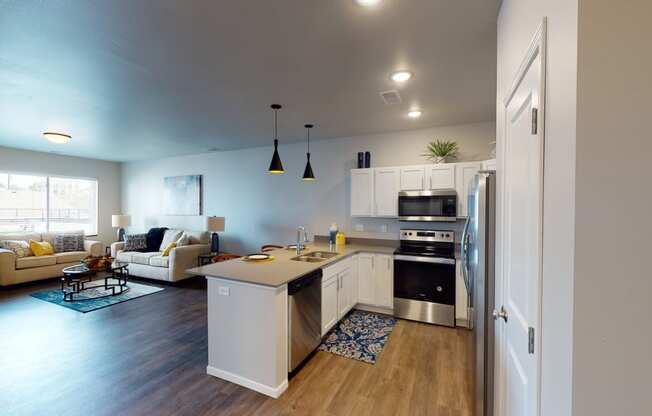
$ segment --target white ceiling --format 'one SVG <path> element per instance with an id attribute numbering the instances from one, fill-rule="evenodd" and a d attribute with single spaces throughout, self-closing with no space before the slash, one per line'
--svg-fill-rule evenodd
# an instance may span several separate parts
<path id="1" fill-rule="evenodd" d="M 279 134 L 281 143 L 304 140 L 303 123 L 316 123 L 312 138 L 323 139 L 491 120 L 495 119 L 496 45 L 496 20 L 498 0 L 386 0 L 373 9 L 359 7 L 351 0 L 114 0 L 92 1 L 64 0 L 0 0 L 0 145 L 118 161 L 207 152 L 211 147 L 222 150 L 268 145 L 272 143 L 273 115 L 268 105 L 275 102 L 285 105 L 279 114 Z M 411 69 L 415 78 L 399 88 L 404 103 L 392 107 L 384 104 L 378 93 L 397 87 L 388 77 L 392 69 Z M 53 129 L 73 135 L 73 141 L 65 146 L 47 143 L 40 133 Z M 407 119 L 405 112 L 416 106 L 425 112 L 419 120 Z"/>

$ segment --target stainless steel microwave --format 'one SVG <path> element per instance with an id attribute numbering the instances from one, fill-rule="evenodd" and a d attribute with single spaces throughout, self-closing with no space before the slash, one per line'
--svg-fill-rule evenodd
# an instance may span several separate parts
<path id="1" fill-rule="evenodd" d="M 418 191 L 403 191 L 399 192 L 398 203 L 398 213 L 400 221 L 456 221 L 457 217 L 457 192 L 453 189 L 442 189 L 440 190 Z"/>

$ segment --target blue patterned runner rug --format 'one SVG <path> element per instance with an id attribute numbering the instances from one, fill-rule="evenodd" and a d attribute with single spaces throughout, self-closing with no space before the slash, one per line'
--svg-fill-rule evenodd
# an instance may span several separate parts
<path id="1" fill-rule="evenodd" d="M 377 356 L 382 350 L 393 328 L 396 323 L 396 319 L 385 315 L 367 312 L 363 312 L 358 310 L 354 310 L 341 320 L 339 324 L 328 333 L 325 339 L 320 346 L 319 350 L 328 352 L 372 364 L 376 364 Z"/>

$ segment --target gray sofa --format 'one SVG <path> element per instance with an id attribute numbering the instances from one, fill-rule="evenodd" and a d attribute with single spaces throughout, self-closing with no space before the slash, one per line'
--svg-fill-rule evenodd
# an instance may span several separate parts
<path id="1" fill-rule="evenodd" d="M 188 244 L 171 249 L 169 256 L 162 256 L 162 246 L 160 251 L 150 252 L 124 251 L 125 242 L 116 242 L 111 245 L 111 255 L 121 262 L 129 263 L 129 271 L 130 275 L 159 280 L 174 282 L 194 276 L 184 271 L 198 265 L 198 255 L 210 253 L 209 233 L 204 231 L 168 230 L 166 232 L 186 234 Z"/>
<path id="2" fill-rule="evenodd" d="M 13 251 L 0 248 L 0 286 L 5 286 L 63 276 L 62 268 L 77 264 L 88 255 L 99 256 L 103 255 L 103 245 L 100 241 L 84 240 L 84 251 L 63 252 L 44 256 L 32 256 L 17 258 Z M 52 245 L 55 233 L 19 233 L 7 234 L 1 233 L 0 240 L 49 241 Z"/>

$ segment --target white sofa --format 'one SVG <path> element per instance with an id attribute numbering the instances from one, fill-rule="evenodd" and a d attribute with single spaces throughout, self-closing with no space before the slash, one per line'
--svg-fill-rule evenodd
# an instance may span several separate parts
<path id="1" fill-rule="evenodd" d="M 159 280 L 175 282 L 194 276 L 184 271 L 198 265 L 198 256 L 202 254 L 206 254 L 210 252 L 209 238 L 209 232 L 203 232 L 183 231 L 188 236 L 188 245 L 186 245 L 174 248 L 170 251 L 169 256 L 163 257 L 161 251 L 151 252 L 124 251 L 124 242 L 116 242 L 111 245 L 111 255 L 119 261 L 129 263 L 129 275 Z M 181 231 L 183 230 L 167 230 L 170 231 Z"/>
<path id="2" fill-rule="evenodd" d="M 17 258 L 13 251 L 0 248 L 0 286 L 5 286 L 63 276 L 62 269 L 69 266 L 76 264 L 89 255 L 102 256 L 104 252 L 102 242 L 90 240 L 84 240 L 84 251 L 66 252 L 43 256 L 32 256 Z M 8 234 L 1 233 L 0 240 L 47 241 L 53 244 L 54 233 L 30 233 Z"/>

